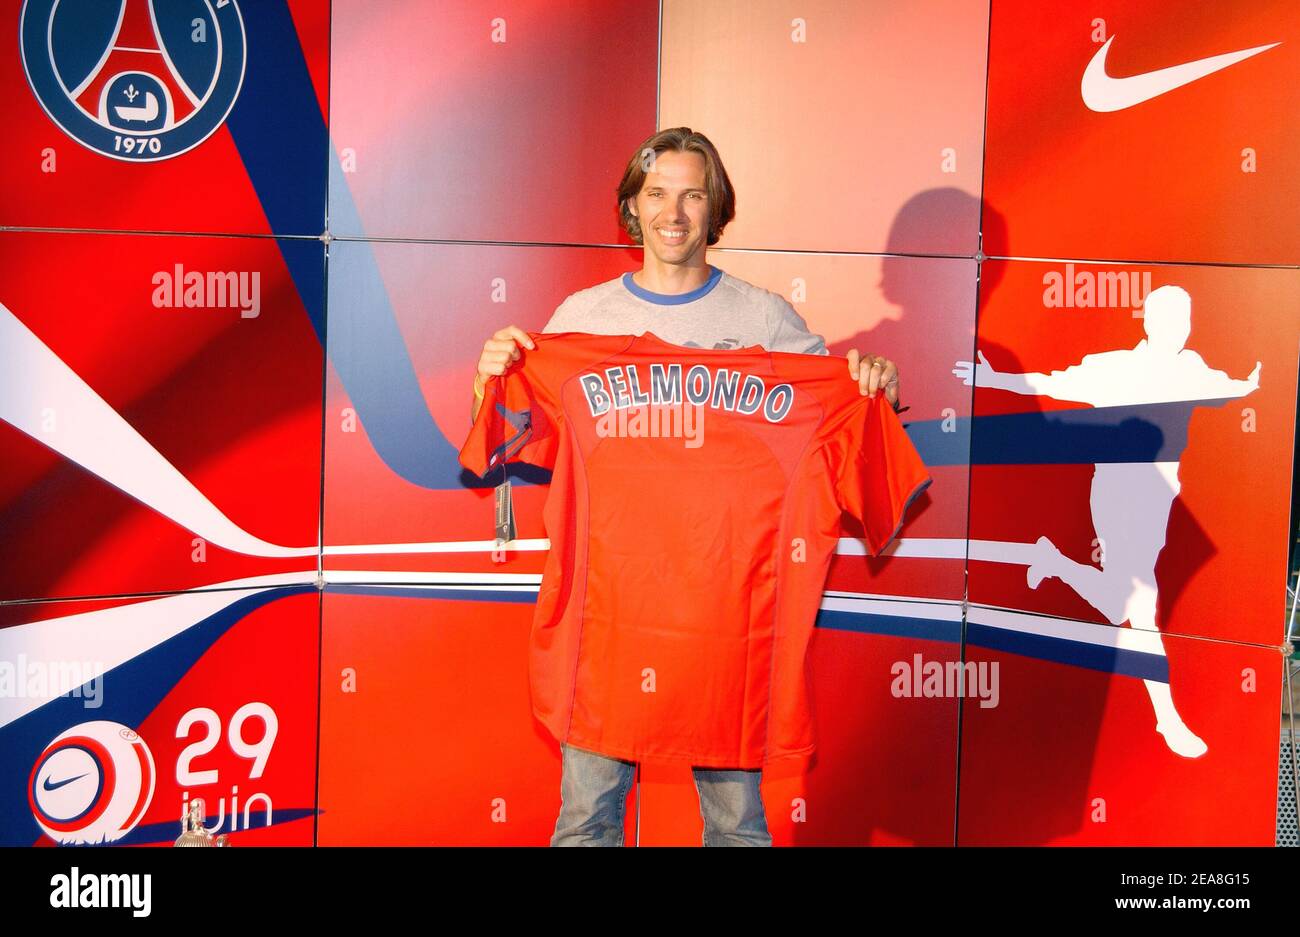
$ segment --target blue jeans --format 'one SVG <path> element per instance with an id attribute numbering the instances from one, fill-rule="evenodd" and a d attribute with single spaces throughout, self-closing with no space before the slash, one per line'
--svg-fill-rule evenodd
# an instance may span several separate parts
<path id="1" fill-rule="evenodd" d="M 551 846 L 620 846 L 624 845 L 625 807 L 636 764 L 562 744 L 562 806 L 551 842 Z M 772 846 L 760 790 L 761 770 L 722 770 L 692 768 L 704 825 L 703 846 Z"/>

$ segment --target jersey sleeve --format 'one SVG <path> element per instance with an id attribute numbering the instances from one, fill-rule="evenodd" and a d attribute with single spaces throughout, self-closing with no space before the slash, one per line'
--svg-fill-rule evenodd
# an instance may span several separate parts
<path id="1" fill-rule="evenodd" d="M 931 484 L 932 479 L 900 421 L 881 393 L 874 398 L 864 398 L 864 410 L 845 423 L 829 446 L 831 470 L 835 472 L 835 494 L 839 506 L 862 524 L 866 543 L 872 556 L 878 556 L 897 534 L 912 501 Z"/>
<path id="2" fill-rule="evenodd" d="M 554 468 L 558 445 L 558 435 L 537 391 L 525 367 L 517 365 L 502 375 L 492 377 L 487 381 L 478 415 L 459 454 L 460 464 L 480 478 L 501 464 L 512 461 L 523 462 L 549 469 Z"/>

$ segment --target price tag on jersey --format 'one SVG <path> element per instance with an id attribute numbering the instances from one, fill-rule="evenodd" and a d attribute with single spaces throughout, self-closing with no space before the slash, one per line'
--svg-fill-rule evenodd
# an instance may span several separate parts
<path id="1" fill-rule="evenodd" d="M 516 538 L 516 529 L 510 481 L 508 477 L 495 489 L 495 529 L 496 543 L 498 547 Z"/>

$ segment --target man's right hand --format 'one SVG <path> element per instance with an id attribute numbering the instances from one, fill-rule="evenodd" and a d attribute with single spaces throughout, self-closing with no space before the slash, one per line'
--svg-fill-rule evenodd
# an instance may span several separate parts
<path id="1" fill-rule="evenodd" d="M 501 376 L 520 356 L 520 346 L 529 349 L 535 348 L 535 344 L 526 331 L 514 325 L 509 325 L 494 333 L 485 343 L 477 366 L 471 415 L 471 421 L 476 419 L 481 403 L 480 395 L 489 376 Z"/>

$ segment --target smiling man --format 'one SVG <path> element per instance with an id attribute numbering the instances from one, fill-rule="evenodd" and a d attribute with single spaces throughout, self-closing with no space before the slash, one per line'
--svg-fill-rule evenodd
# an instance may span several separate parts
<path id="1" fill-rule="evenodd" d="M 828 355 L 824 337 L 809 331 L 804 320 L 783 296 L 732 276 L 706 262 L 706 248 L 717 243 L 735 213 L 735 193 L 715 147 L 704 135 L 687 128 L 672 128 L 650 136 L 628 162 L 617 191 L 618 207 L 625 230 L 645 248 L 642 268 L 572 294 L 561 303 L 542 331 L 621 335 L 653 334 L 675 345 L 708 349 L 739 349 L 760 346 L 767 351 Z M 636 763 L 563 744 L 562 805 L 551 845 L 623 845 L 624 809 Z M 723 845 L 771 845 L 760 792 L 761 770 L 726 770 L 693 768 L 705 829 L 705 843 Z M 487 378 L 503 374 L 520 356 L 520 348 L 536 347 L 524 329 L 510 324 L 485 341 L 475 377 L 472 418 L 477 418 Z M 847 379 L 858 383 L 862 395 L 881 393 L 898 410 L 898 373 L 888 358 L 849 350 Z"/>

